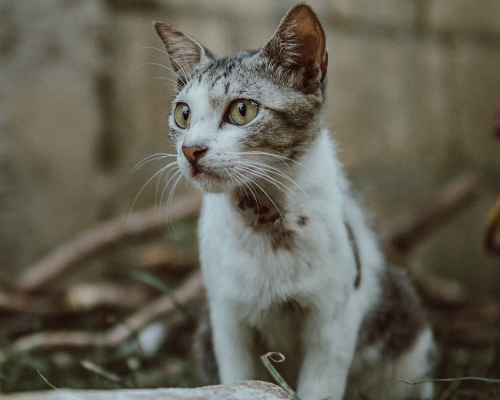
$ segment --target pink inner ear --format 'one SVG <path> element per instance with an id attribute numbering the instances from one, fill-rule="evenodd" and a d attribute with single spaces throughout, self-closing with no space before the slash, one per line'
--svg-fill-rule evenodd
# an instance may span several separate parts
<path id="1" fill-rule="evenodd" d="M 324 34 L 316 16 L 311 14 L 308 9 L 299 9 L 297 13 L 293 17 L 296 24 L 295 29 L 297 36 L 301 38 L 300 53 L 302 56 L 299 62 L 303 65 L 308 65 L 312 62 L 314 64 L 321 64 L 323 60 L 325 51 L 325 43 Z"/>

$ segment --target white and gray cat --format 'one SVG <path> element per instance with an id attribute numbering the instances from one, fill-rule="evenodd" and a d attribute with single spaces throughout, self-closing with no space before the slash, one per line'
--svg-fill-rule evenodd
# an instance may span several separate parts
<path id="1" fill-rule="evenodd" d="M 198 228 L 202 271 L 207 291 L 214 350 L 220 381 L 225 383 L 265 377 L 259 356 L 268 351 L 282 352 L 287 358 L 280 371 L 302 399 L 320 399 L 330 396 L 334 399 L 420 399 L 432 395 L 432 384 L 408 385 L 392 378 L 417 381 L 428 378 L 432 368 L 433 338 L 417 297 L 404 271 L 387 266 L 374 234 L 361 207 L 352 195 L 328 131 L 323 126 L 322 112 L 325 96 L 328 57 L 325 47 L 325 35 L 317 16 L 308 5 L 298 4 L 287 13 L 273 36 L 260 50 L 245 51 L 223 58 L 216 56 L 196 41 L 169 24 L 156 22 L 155 27 L 165 45 L 177 78 L 177 92 L 169 119 L 170 137 L 177 150 L 177 164 L 181 173 L 205 194 Z"/>

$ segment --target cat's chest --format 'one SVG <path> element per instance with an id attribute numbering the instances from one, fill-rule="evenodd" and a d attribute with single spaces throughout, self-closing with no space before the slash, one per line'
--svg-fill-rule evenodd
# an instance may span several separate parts
<path id="1" fill-rule="evenodd" d="M 236 236 L 240 236 L 240 247 L 248 247 L 250 238 L 251 245 L 257 247 L 268 257 L 273 255 L 268 253 L 279 253 L 283 251 L 297 253 L 299 248 L 297 244 L 314 235 L 315 231 L 315 221 L 311 220 L 310 213 L 306 206 L 302 205 L 289 209 L 285 208 L 279 209 L 272 199 L 263 197 L 257 202 L 253 197 L 232 198 L 232 213 L 226 221 L 227 228 L 233 231 Z M 321 227 L 316 227 L 316 231 L 321 231 Z"/>
<path id="2" fill-rule="evenodd" d="M 201 262 L 207 288 L 211 296 L 220 296 L 241 304 L 264 310 L 277 302 L 300 301 L 309 302 L 324 290 L 331 290 L 343 283 L 334 275 L 351 263 L 352 255 L 344 251 L 342 232 L 343 224 L 314 205 L 299 207 L 282 215 L 275 220 L 267 220 L 267 211 L 257 217 L 265 220 L 262 225 L 250 226 L 239 211 L 231 208 L 231 202 L 224 203 L 221 198 L 212 198 L 205 202 L 202 212 L 199 229 Z M 249 206 L 248 211 L 254 213 Z M 345 277 L 350 278 L 349 272 Z"/>

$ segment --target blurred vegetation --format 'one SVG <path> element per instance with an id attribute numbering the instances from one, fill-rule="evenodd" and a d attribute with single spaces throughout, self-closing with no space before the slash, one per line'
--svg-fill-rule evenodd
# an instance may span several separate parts
<path id="1" fill-rule="evenodd" d="M 192 345 L 196 326 L 196 317 L 185 313 L 173 322 L 159 318 L 116 346 L 51 346 L 47 349 L 35 346 L 30 350 L 18 352 L 9 358 L 9 349 L 22 338 L 30 337 L 30 343 L 36 340 L 36 334 L 55 332 L 103 332 L 121 323 L 129 316 L 160 296 L 170 296 L 198 268 L 195 225 L 197 220 L 193 217 L 170 223 L 161 236 L 151 242 L 125 247 L 102 256 L 98 263 L 103 272 L 97 277 L 91 263 L 79 267 L 81 273 L 87 269 L 86 286 L 82 284 L 83 273 L 76 284 L 69 271 L 53 280 L 51 284 L 28 295 L 50 305 L 48 312 L 10 309 L 4 306 L 0 311 L 0 348 L 5 352 L 0 367 L 0 393 L 50 389 L 48 383 L 58 388 L 95 389 L 178 387 L 193 387 L 205 384 L 198 371 Z M 425 289 L 422 293 L 441 349 L 435 378 L 456 378 L 468 376 L 500 379 L 500 322 L 484 316 L 483 303 L 446 304 L 429 296 Z M 465 380 L 449 394 L 450 382 L 437 382 L 436 399 L 470 400 L 481 399 L 500 399 L 500 383 Z M 106 290 L 109 286 L 117 288 L 115 298 L 103 296 L 98 290 Z M 156 327 L 149 336 L 145 331 L 152 326 Z"/>

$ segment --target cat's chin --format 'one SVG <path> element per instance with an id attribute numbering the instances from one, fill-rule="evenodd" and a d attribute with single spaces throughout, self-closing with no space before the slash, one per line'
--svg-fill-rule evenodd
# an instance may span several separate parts
<path id="1" fill-rule="evenodd" d="M 211 193 L 222 193 L 230 191 L 234 185 L 232 182 L 226 179 L 202 172 L 197 172 L 190 180 L 196 187 L 204 192 Z"/>

